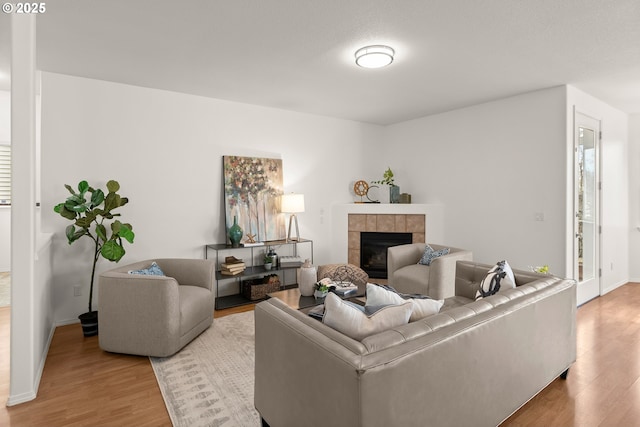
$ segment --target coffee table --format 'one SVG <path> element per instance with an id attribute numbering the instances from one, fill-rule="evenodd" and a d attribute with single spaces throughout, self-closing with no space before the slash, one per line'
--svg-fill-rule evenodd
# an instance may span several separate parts
<path id="1" fill-rule="evenodd" d="M 266 294 L 268 298 L 277 298 L 281 300 L 291 308 L 297 310 L 316 306 L 324 303 L 324 298 L 316 298 L 313 296 L 302 296 L 298 287 L 274 292 Z"/>
<path id="2" fill-rule="evenodd" d="M 277 298 L 281 300 L 291 308 L 296 310 L 309 311 L 306 310 L 324 303 L 324 298 L 316 298 L 313 296 L 302 296 L 298 287 L 289 289 L 268 293 L 266 298 Z M 345 300 L 351 301 L 361 305 L 365 304 L 365 297 L 351 297 L 349 298 L 345 298 Z"/>

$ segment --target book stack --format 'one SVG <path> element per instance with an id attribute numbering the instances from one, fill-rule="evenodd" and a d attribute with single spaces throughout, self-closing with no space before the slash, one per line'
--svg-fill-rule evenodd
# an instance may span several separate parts
<path id="1" fill-rule="evenodd" d="M 246 264 L 242 260 L 234 257 L 226 257 L 225 262 L 221 264 L 221 275 L 236 275 L 242 273 L 246 268 Z"/>

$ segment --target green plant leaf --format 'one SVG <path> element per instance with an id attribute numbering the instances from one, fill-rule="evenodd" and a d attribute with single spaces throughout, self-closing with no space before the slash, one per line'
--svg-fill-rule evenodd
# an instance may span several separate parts
<path id="1" fill-rule="evenodd" d="M 88 189 L 89 187 L 87 181 L 83 180 L 78 185 L 78 189 L 81 195 L 84 195 Z"/>
<path id="2" fill-rule="evenodd" d="M 117 262 L 123 257 L 126 252 L 122 246 L 115 240 L 110 240 L 105 242 L 101 250 L 101 255 L 106 259 L 110 261 Z"/>
<path id="3" fill-rule="evenodd" d="M 92 211 L 89 211 L 85 213 L 85 216 L 81 216 L 77 219 L 75 224 L 80 227 L 83 228 L 88 229 L 91 225 L 91 224 L 95 219 L 97 214 Z"/>
<path id="4" fill-rule="evenodd" d="M 118 235 L 125 239 L 130 243 L 133 243 L 135 235 L 131 228 L 129 224 L 122 224 Z"/>
<path id="5" fill-rule="evenodd" d="M 61 214 L 61 210 L 64 208 L 64 203 L 59 203 L 58 205 L 54 206 L 54 212 Z"/>
<path id="6" fill-rule="evenodd" d="M 82 228 L 85 229 L 90 228 L 92 220 L 88 218 L 85 216 L 86 217 L 81 217 L 77 219 L 76 218 L 75 225 Z"/>
<path id="7" fill-rule="evenodd" d="M 110 211 L 120 206 L 121 200 L 120 196 L 118 194 L 111 192 L 109 192 L 106 197 L 105 200 L 104 206 L 106 211 Z"/>
<path id="8" fill-rule="evenodd" d="M 71 220 L 75 220 L 77 216 L 77 213 L 74 212 L 67 209 L 66 208 L 63 203 L 62 206 L 60 209 L 60 215 L 67 219 Z"/>
<path id="9" fill-rule="evenodd" d="M 95 206 L 99 206 L 103 202 L 105 197 L 104 193 L 100 188 L 92 192 L 91 200 L 91 204 L 95 207 Z"/>
<path id="10" fill-rule="evenodd" d="M 120 186 L 118 182 L 114 180 L 109 180 L 107 183 L 107 188 L 109 192 L 113 192 L 113 193 L 117 192 L 120 188 Z"/>
<path id="11" fill-rule="evenodd" d="M 75 233 L 75 227 L 73 224 L 66 227 L 65 232 L 69 244 L 73 243 L 73 237 Z"/>
<path id="12" fill-rule="evenodd" d="M 73 241 L 75 241 L 77 240 L 86 234 L 87 234 L 87 230 L 85 229 L 80 229 L 76 231 L 73 237 Z"/>
<path id="13" fill-rule="evenodd" d="M 120 205 L 118 206 L 122 206 L 126 205 L 129 201 L 128 198 L 124 197 L 121 197 L 120 200 Z"/>
<path id="14" fill-rule="evenodd" d="M 106 227 L 102 224 L 96 224 L 95 230 L 98 237 L 104 241 L 106 242 L 107 240 L 107 234 Z"/>
<path id="15" fill-rule="evenodd" d="M 71 244 L 86 234 L 86 230 L 84 229 L 75 229 L 74 225 L 70 225 L 66 227 L 65 233 L 69 244 Z"/>
<path id="16" fill-rule="evenodd" d="M 66 184 L 64 185 L 67 190 L 73 195 L 75 195 L 76 194 L 74 190 L 70 185 Z"/>

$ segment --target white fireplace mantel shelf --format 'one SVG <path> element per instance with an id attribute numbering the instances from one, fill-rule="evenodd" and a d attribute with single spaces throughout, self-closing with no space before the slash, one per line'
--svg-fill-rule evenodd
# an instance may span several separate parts
<path id="1" fill-rule="evenodd" d="M 444 242 L 444 205 L 434 204 L 389 204 L 367 203 L 352 203 L 350 204 L 340 204 L 332 206 L 332 224 L 333 244 L 331 254 L 331 262 L 336 263 L 344 263 L 348 258 L 348 214 L 425 214 L 425 219 L 426 241 L 436 243 Z"/>

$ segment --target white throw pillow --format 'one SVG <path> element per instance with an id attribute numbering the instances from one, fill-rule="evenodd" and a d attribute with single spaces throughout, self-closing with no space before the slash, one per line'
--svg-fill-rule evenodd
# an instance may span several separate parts
<path id="1" fill-rule="evenodd" d="M 323 323 L 332 328 L 354 339 L 360 341 L 368 336 L 408 323 L 410 317 L 412 312 L 412 305 L 410 301 L 403 301 L 403 303 L 398 305 L 389 305 L 381 308 L 371 315 L 366 314 L 352 303 L 346 302 L 336 295 L 330 292 L 325 298 Z"/>
<path id="2" fill-rule="evenodd" d="M 514 288 L 516 287 L 516 283 L 514 275 L 512 269 L 506 260 L 502 262 L 504 262 L 504 267 L 503 267 L 506 274 L 506 276 L 501 282 L 501 290 L 509 289 Z"/>
<path id="3" fill-rule="evenodd" d="M 444 303 L 444 300 L 413 298 L 406 300 L 396 293 L 388 290 L 380 286 L 371 283 L 367 283 L 366 292 L 366 306 L 380 306 L 390 304 L 401 304 L 406 301 L 411 301 L 412 305 L 412 313 L 409 321 L 412 322 L 437 313 L 439 312 Z"/>

